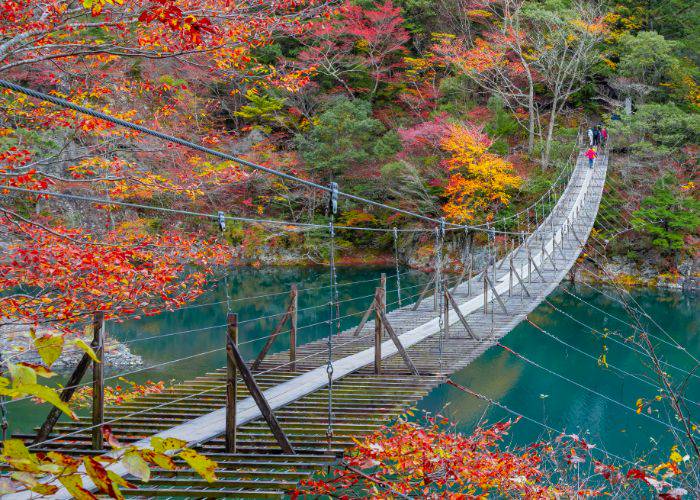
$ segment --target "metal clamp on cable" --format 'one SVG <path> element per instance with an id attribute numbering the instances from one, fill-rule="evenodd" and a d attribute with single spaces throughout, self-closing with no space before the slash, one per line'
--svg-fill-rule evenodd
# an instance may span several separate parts
<path id="1" fill-rule="evenodd" d="M 329 213 L 333 215 L 337 215 L 338 202 L 339 188 L 337 182 L 330 182 L 329 186 L 331 191 L 329 199 Z"/>
<path id="2" fill-rule="evenodd" d="M 226 227 L 225 220 L 225 216 L 223 211 L 219 211 L 218 214 L 218 221 L 220 230 L 222 233 L 224 232 Z"/>

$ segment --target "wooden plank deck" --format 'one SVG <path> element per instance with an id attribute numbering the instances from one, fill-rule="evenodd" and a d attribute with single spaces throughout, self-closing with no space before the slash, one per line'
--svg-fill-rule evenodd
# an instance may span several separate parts
<path id="1" fill-rule="evenodd" d="M 329 443 L 326 436 L 327 406 L 326 340 L 320 340 L 297 347 L 296 372 L 287 371 L 288 352 L 269 355 L 259 367 L 257 377 L 264 393 L 296 451 L 297 455 L 283 455 L 243 385 L 239 384 L 237 416 L 239 446 L 236 454 L 224 454 L 225 403 L 225 373 L 223 369 L 181 384 L 161 394 L 145 396 L 122 406 L 107 407 L 104 419 L 122 418 L 110 425 L 122 441 L 147 446 L 151 436 L 176 437 L 185 440 L 219 462 L 218 481 L 206 484 L 188 466 L 176 472 L 155 470 L 151 481 L 125 493 L 136 496 L 266 498 L 284 496 L 301 479 L 336 460 L 353 443 L 351 439 L 369 433 L 401 413 L 456 371 L 467 365 L 509 332 L 557 286 L 577 259 L 593 225 L 602 193 L 607 167 L 607 156 L 601 156 L 594 169 L 589 168 L 581 155 L 569 183 L 553 212 L 514 255 L 514 265 L 530 293 L 529 298 L 516 283 L 509 296 L 509 272 L 507 263 L 497 272 L 494 285 L 507 309 L 507 314 L 492 303 L 493 295 L 489 293 L 489 314 L 483 312 L 483 283 L 477 278 L 473 279 L 471 296 L 465 282 L 452 292 L 461 312 L 479 339 L 470 339 L 453 310 L 450 314 L 450 338 L 440 338 L 438 318 L 430 296 L 414 311 L 408 306 L 389 312 L 387 317 L 422 375 L 414 376 L 409 372 L 391 340 L 382 343 L 383 374 L 374 376 L 374 323 L 369 320 L 356 338 L 353 327 L 333 337 L 333 436 Z M 90 453 L 90 431 L 84 431 L 43 445 L 37 451 L 59 450 L 77 454 Z M 89 424 L 89 418 L 79 422 L 58 424 L 51 438 L 69 432 L 74 433 Z M 542 276 L 533 269 L 530 275 L 525 247 L 529 247 Z M 122 476 L 127 472 L 117 464 L 110 469 Z M 71 498 L 65 490 L 60 490 L 53 498 Z M 29 498 L 28 494 L 15 494 L 7 498 Z M 574 232 L 568 225 L 573 220 Z"/>

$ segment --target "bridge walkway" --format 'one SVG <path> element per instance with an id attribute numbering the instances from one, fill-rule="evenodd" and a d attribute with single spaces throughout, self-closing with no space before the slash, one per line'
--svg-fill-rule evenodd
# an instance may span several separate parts
<path id="1" fill-rule="evenodd" d="M 389 339 L 382 346 L 382 375 L 373 374 L 374 324 L 369 320 L 358 336 L 354 336 L 355 327 L 335 335 L 333 341 L 334 378 L 332 394 L 333 435 L 329 445 L 326 434 L 328 394 L 326 369 L 327 339 L 319 340 L 298 347 L 296 371 L 289 372 L 287 351 L 267 356 L 255 376 L 297 454 L 283 454 L 241 382 L 238 391 L 238 452 L 225 454 L 222 436 L 225 394 L 225 369 L 218 370 L 178 385 L 162 393 L 145 396 L 123 405 L 106 407 L 105 421 L 117 419 L 110 425 L 122 442 L 147 446 L 150 435 L 180 437 L 218 462 L 217 481 L 208 484 L 183 462 L 180 471 L 154 470 L 149 483 L 137 483 L 137 489 L 123 491 L 130 496 L 269 498 L 285 496 L 302 480 L 318 469 L 333 464 L 353 442 L 395 418 L 445 380 L 447 376 L 466 366 L 518 325 L 564 279 L 575 262 L 593 226 L 605 181 L 607 157 L 602 155 L 592 171 L 581 154 L 566 189 L 551 214 L 513 254 L 513 262 L 525 284 L 529 297 L 517 281 L 510 290 L 508 256 L 496 268 L 495 284 L 507 313 L 495 304 L 489 292 L 487 315 L 483 307 L 483 279 L 478 275 L 472 279 L 470 295 L 466 281 L 455 288 L 452 294 L 477 338 L 472 340 L 452 310 L 450 314 L 450 337 L 441 339 L 438 320 L 431 296 L 422 301 L 414 312 L 408 305 L 386 314 L 421 375 L 415 376 L 407 368 Z M 80 431 L 90 423 L 89 417 L 77 422 L 58 423 L 51 440 L 35 451 L 60 451 L 73 454 L 90 454 L 90 431 Z M 539 272 L 528 267 L 528 248 Z M 123 475 L 127 473 L 116 464 L 111 470 Z M 54 497 L 67 498 L 63 489 Z"/>

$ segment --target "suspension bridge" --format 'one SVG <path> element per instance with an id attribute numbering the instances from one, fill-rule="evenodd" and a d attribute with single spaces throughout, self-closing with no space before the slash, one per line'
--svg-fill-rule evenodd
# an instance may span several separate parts
<path id="1" fill-rule="evenodd" d="M 270 498 L 285 496 L 301 481 L 323 467 L 337 465 L 352 442 L 391 420 L 507 335 L 560 284 L 578 258 L 594 224 L 606 178 L 607 156 L 602 154 L 592 170 L 580 154 L 559 196 L 532 232 L 510 239 L 517 244 L 497 246 L 495 230 L 490 233 L 492 251 L 479 270 L 468 253 L 460 272 L 451 274 L 438 250 L 435 273 L 416 301 L 407 296 L 402 305 L 391 310 L 387 307 L 385 282 L 379 281 L 372 306 L 353 329 L 332 332 L 327 339 L 296 345 L 296 296 L 293 290 L 288 311 L 268 343 L 280 334 L 283 321 L 290 322 L 290 349 L 266 355 L 268 344 L 253 363 L 241 358 L 237 345 L 237 315 L 228 314 L 228 366 L 154 394 L 117 406 L 106 405 L 95 426 L 95 414 L 75 422 L 59 422 L 40 437 L 22 434 L 34 452 L 59 451 L 74 455 L 105 454 L 99 433 L 101 425 L 109 425 L 123 443 L 148 447 L 152 436 L 181 439 L 218 462 L 217 480 L 209 483 L 183 462 L 178 470 L 154 469 L 148 483 L 129 477 L 136 489 L 124 489 L 124 494 L 136 496 Z M 108 469 L 128 478 L 126 468 L 117 462 Z M 54 498 L 71 498 L 66 489 L 59 489 Z M 96 489 L 86 475 L 85 488 Z M 7 498 L 29 498 L 28 494 L 14 494 Z"/>
<path id="2" fill-rule="evenodd" d="M 297 287 L 292 288 L 287 309 L 255 360 L 244 359 L 239 348 L 237 314 L 229 307 L 226 329 L 227 366 L 156 393 L 118 405 L 105 405 L 102 395 L 105 379 L 101 363 L 92 363 L 86 354 L 63 389 L 62 400 L 69 401 L 77 387 L 93 386 L 93 414 L 73 422 L 61 422 L 54 408 L 36 433 L 14 436 L 24 439 L 32 452 L 58 451 L 71 455 L 116 455 L 106 451 L 101 429 L 108 425 L 122 443 L 148 448 L 152 437 L 181 439 L 217 462 L 216 480 L 209 483 L 181 459 L 177 470 L 153 469 L 147 483 L 131 476 L 119 460 L 107 468 L 113 473 L 127 478 L 135 487 L 121 489 L 128 496 L 270 498 L 287 496 L 302 481 L 324 467 L 343 466 L 343 454 L 356 440 L 384 425 L 486 351 L 518 325 L 565 279 L 589 239 L 602 197 L 608 165 L 607 154 L 601 154 L 592 169 L 582 154 L 562 172 L 545 194 L 508 225 L 505 219 L 499 231 L 494 223 L 477 226 L 459 226 L 340 191 L 336 185 L 323 186 L 101 113 L 0 79 L 0 86 L 61 106 L 316 189 L 324 190 L 331 196 L 331 214 L 340 196 L 435 224 L 435 260 L 433 276 L 419 293 L 402 295 L 397 261 L 398 302 L 387 304 L 386 276 L 379 277 L 371 305 L 353 327 L 340 332 L 340 313 L 334 267 L 333 235 L 339 227 L 330 222 L 330 300 L 327 338 L 298 344 Z M 13 191 L 217 219 L 223 230 L 226 220 L 318 228 L 326 226 L 182 211 L 68 194 L 7 187 Z M 460 265 L 454 268 L 443 255 L 446 232 L 465 231 L 486 236 L 479 260 L 468 235 Z M 93 323 L 94 345 L 98 358 L 104 356 L 104 316 L 97 314 Z M 289 350 L 269 352 L 275 340 L 288 335 Z M 53 498 L 71 498 L 70 493 L 53 479 L 59 489 Z M 96 485 L 83 473 L 83 487 L 96 492 Z M 91 364 L 94 378 L 90 383 L 80 383 Z M 524 226 L 517 218 L 523 214 L 528 231 L 508 230 Z M 5 498 L 30 498 L 32 493 L 16 493 Z M 349 230 L 392 231 L 387 229 L 342 227 Z M 395 249 L 398 235 L 393 229 Z"/>

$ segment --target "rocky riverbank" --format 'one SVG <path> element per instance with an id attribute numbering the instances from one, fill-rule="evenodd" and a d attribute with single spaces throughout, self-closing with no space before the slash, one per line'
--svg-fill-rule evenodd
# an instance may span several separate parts
<path id="1" fill-rule="evenodd" d="M 675 272 L 662 272 L 648 264 L 639 264 L 620 256 L 610 257 L 605 267 L 605 279 L 601 278 L 601 270 L 579 265 L 575 270 L 575 281 L 595 282 L 608 281 L 608 276 L 617 283 L 624 286 L 648 286 L 690 292 L 700 292 L 700 273 L 696 272 L 697 267 L 691 259 L 682 263 Z"/>
<path id="2" fill-rule="evenodd" d="M 8 326 L 0 328 L 0 350 L 4 360 L 15 363 L 24 362 L 35 364 L 42 364 L 42 360 L 35 348 L 27 327 Z M 105 347 L 105 371 L 115 373 L 143 365 L 142 357 L 132 353 L 126 344 L 108 338 Z M 65 348 L 62 354 L 51 367 L 52 371 L 62 374 L 71 373 L 85 352 L 73 345 Z M 49 329 L 39 328 L 37 332 L 38 337 L 49 333 Z"/>

